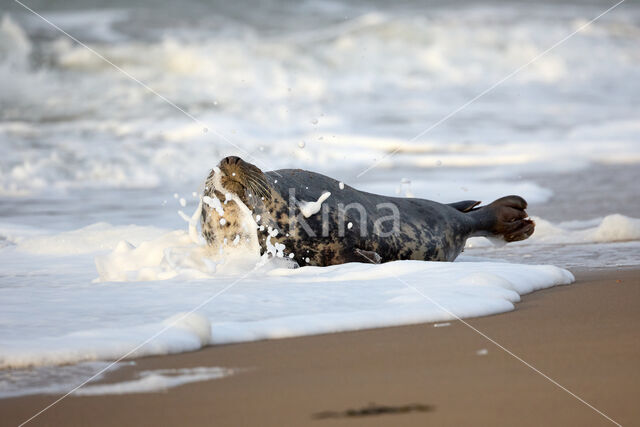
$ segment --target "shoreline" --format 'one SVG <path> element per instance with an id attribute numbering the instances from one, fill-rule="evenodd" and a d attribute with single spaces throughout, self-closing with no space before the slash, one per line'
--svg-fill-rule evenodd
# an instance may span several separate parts
<path id="1" fill-rule="evenodd" d="M 484 425 L 538 425 L 542 423 L 569 425 L 608 425 L 612 423 L 457 320 L 444 327 L 422 324 L 215 346 L 189 353 L 141 358 L 134 365 L 122 367 L 94 384 L 127 381 L 143 370 L 211 366 L 240 369 L 229 377 L 179 386 L 165 392 L 82 397 L 70 396 L 32 421 L 29 425 L 80 425 L 151 424 L 228 425 L 246 424 L 273 425 L 319 425 L 349 422 L 372 424 L 421 425 L 428 423 L 439 425 L 477 424 Z M 618 422 L 627 425 L 639 420 L 634 397 L 640 392 L 640 341 L 640 313 L 636 308 L 640 295 L 640 267 L 572 269 L 577 281 L 573 285 L 555 287 L 525 295 L 512 312 L 464 320 Z M 55 395 L 33 395 L 0 400 L 1 425 L 18 425 L 60 397 Z"/>

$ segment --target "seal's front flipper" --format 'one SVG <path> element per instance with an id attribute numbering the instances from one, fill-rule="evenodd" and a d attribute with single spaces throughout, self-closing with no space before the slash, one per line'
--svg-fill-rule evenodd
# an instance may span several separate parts
<path id="1" fill-rule="evenodd" d="M 448 204 L 448 206 L 450 206 L 461 212 L 465 213 L 470 211 L 474 208 L 481 203 L 481 201 L 467 200 L 466 201 L 462 201 Z"/>
<path id="2" fill-rule="evenodd" d="M 364 261 L 375 264 L 380 264 L 382 260 L 381 256 L 375 252 L 373 251 L 367 251 L 356 248 L 355 250 L 355 254 L 363 261 Z"/>

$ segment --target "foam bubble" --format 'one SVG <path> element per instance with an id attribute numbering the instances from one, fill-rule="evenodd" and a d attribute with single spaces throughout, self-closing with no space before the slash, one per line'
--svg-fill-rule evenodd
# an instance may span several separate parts
<path id="1" fill-rule="evenodd" d="M 49 255 L 73 255 L 106 251 L 116 249 L 124 239 L 135 244 L 150 240 L 166 232 L 167 231 L 157 228 L 131 225 L 127 226 L 113 226 L 107 223 L 97 223 L 80 229 L 71 231 L 51 234 L 45 233 L 41 235 L 19 239 L 18 250 L 32 254 Z"/>
<path id="2" fill-rule="evenodd" d="M 319 212 L 321 208 L 322 204 L 327 198 L 331 196 L 331 192 L 323 192 L 323 194 L 319 197 L 317 201 L 312 202 L 306 201 L 301 201 L 298 205 L 301 212 L 303 216 L 307 218 Z"/>
<path id="3" fill-rule="evenodd" d="M 583 221 L 575 221 L 568 223 L 553 224 L 541 218 L 534 217 L 536 224 L 536 230 L 532 237 L 521 244 L 552 243 L 558 244 L 589 243 L 622 242 L 627 241 L 640 240 L 640 219 L 633 218 L 618 214 L 613 214 L 605 217 L 593 220 Z"/>

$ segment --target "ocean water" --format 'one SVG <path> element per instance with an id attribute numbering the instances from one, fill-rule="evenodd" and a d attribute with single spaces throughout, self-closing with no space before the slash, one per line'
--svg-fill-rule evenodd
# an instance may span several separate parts
<path id="1" fill-rule="evenodd" d="M 108 8 L 96 1 L 28 1 L 24 3 L 86 45 L 81 46 L 12 0 L 1 0 L 0 17 L 0 369 L 0 396 L 61 390 L 51 384 L 74 384 L 102 363 L 122 356 L 159 330 L 167 329 L 161 336 L 137 349 L 130 356 L 195 350 L 205 345 L 442 320 L 510 311 L 523 293 L 573 281 L 567 269 L 640 265 L 640 109 L 640 2 L 628 0 L 589 26 L 584 26 L 615 2 L 395 2 L 287 1 L 249 2 L 110 2 Z M 452 264 L 398 262 L 380 266 L 358 265 L 290 270 L 276 263 L 238 267 L 209 259 L 189 235 L 179 210 L 189 216 L 197 207 L 203 178 L 225 155 L 238 155 L 266 170 L 297 167 L 325 173 L 361 190 L 448 202 L 466 199 L 491 200 L 513 192 L 526 198 L 538 229 L 530 240 L 500 247 L 484 239 L 471 239 L 460 261 Z M 193 315 L 180 316 L 232 284 Z"/>

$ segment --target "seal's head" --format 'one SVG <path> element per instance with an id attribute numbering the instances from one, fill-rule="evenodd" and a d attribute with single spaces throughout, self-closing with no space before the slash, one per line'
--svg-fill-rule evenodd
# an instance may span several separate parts
<path id="1" fill-rule="evenodd" d="M 221 248 L 226 245 L 238 246 L 241 242 L 245 247 L 247 243 L 259 253 L 259 247 L 257 233 L 258 226 L 253 216 L 253 210 L 272 198 L 271 188 L 268 183 L 266 177 L 259 168 L 237 157 L 226 157 L 215 167 L 211 171 L 205 183 L 201 216 L 202 233 L 210 247 Z"/>
<path id="2" fill-rule="evenodd" d="M 238 157 L 230 156 L 221 160 L 218 166 L 212 170 L 207 180 L 207 186 L 225 194 L 230 193 L 235 195 L 247 204 L 250 199 L 256 197 L 263 200 L 267 200 L 271 199 L 271 192 L 270 187 L 263 172 L 255 166 L 246 162 Z"/>

